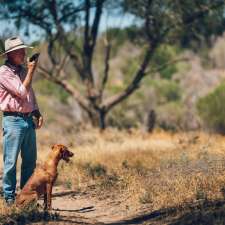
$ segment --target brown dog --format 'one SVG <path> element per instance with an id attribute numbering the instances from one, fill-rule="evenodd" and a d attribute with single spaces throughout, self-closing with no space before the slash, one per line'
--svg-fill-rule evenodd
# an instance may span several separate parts
<path id="1" fill-rule="evenodd" d="M 60 160 L 62 159 L 68 162 L 69 158 L 73 156 L 73 153 L 67 149 L 64 145 L 58 144 L 52 146 L 52 150 L 49 154 L 47 158 L 47 159 L 42 166 L 37 166 L 34 171 L 32 175 L 16 198 L 16 205 L 19 206 L 25 206 L 32 202 L 36 201 L 42 195 L 44 195 L 44 209 L 51 209 L 51 204 L 52 188 L 57 177 L 57 166 Z"/>

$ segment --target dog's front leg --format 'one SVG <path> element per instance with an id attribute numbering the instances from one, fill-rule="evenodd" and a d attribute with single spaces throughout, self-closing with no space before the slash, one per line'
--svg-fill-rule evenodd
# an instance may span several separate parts
<path id="1" fill-rule="evenodd" d="M 51 205 L 52 199 L 51 201 L 52 193 L 52 183 L 47 183 L 46 188 L 46 198 L 45 209 L 51 210 Z M 45 197 L 44 198 L 45 200 Z"/>
<path id="2" fill-rule="evenodd" d="M 48 209 L 47 208 L 47 192 L 45 190 L 44 197 L 44 204 L 43 207 L 44 205 L 44 210 Z"/>

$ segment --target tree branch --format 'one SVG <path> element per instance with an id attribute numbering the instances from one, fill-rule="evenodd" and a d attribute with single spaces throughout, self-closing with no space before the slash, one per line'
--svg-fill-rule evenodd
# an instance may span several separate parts
<path id="1" fill-rule="evenodd" d="M 62 15 L 59 19 L 59 21 L 60 23 L 64 21 L 65 19 L 70 17 L 80 12 L 85 10 L 85 6 L 82 2 L 82 4 L 79 4 L 81 5 L 76 8 L 77 9 L 72 10 L 66 14 Z"/>
<path id="2" fill-rule="evenodd" d="M 57 34 L 54 38 L 50 32 L 48 35 L 48 41 L 49 39 L 48 44 L 48 54 L 52 64 L 55 65 L 58 63 L 55 58 L 54 55 L 53 51 L 54 47 L 54 44 L 57 39 Z"/>
<path id="3" fill-rule="evenodd" d="M 120 93 L 108 98 L 102 103 L 101 107 L 105 109 L 106 113 L 107 112 L 113 107 L 122 101 L 130 95 L 137 89 L 139 88 L 139 86 L 140 82 L 145 75 L 145 71 L 149 63 L 149 62 L 154 54 L 156 47 L 157 49 L 158 43 L 154 43 L 151 47 L 150 44 L 148 48 L 146 51 L 145 56 L 141 65 L 137 72 L 132 81 L 127 87 L 125 90 Z"/>
<path id="4" fill-rule="evenodd" d="M 110 97 L 103 102 L 101 106 L 103 109 L 104 107 L 106 112 L 107 112 L 113 107 L 125 99 L 130 95 L 137 89 L 138 89 L 140 82 L 146 74 L 145 71 L 154 53 L 154 51 L 158 45 L 162 42 L 166 35 L 174 26 L 168 28 L 165 32 L 161 33 L 157 40 L 156 39 L 152 40 L 155 44 L 150 48 L 148 49 L 145 55 L 143 62 L 140 67 L 131 83 L 129 84 L 125 90 L 118 94 L 111 97 Z M 202 17 L 210 11 L 208 10 L 214 10 L 221 6 L 225 4 L 225 2 L 223 1 L 222 1 L 218 3 L 201 11 L 195 13 L 191 16 L 187 18 L 183 21 L 186 25 L 189 24 L 193 23 L 196 19 L 198 19 Z M 148 25 L 148 24 L 149 23 L 145 24 Z"/>
<path id="5" fill-rule="evenodd" d="M 225 5 L 225 1 L 223 0 L 206 7 L 203 7 L 202 10 L 194 13 L 193 14 L 192 16 L 187 16 L 189 17 L 184 18 L 183 23 L 186 24 L 190 24 L 194 22 L 195 20 L 203 17 L 207 14 L 212 10 L 215 10 L 219 8 L 224 5 Z"/>
<path id="6" fill-rule="evenodd" d="M 92 96 L 92 92 L 94 83 L 91 65 L 91 57 L 90 38 L 89 24 L 90 16 L 90 0 L 85 0 L 85 23 L 84 34 L 83 53 L 82 57 L 83 59 L 83 70 L 84 74 L 83 74 L 86 87 L 87 87 L 87 93 L 89 97 Z"/>
<path id="7" fill-rule="evenodd" d="M 61 72 L 62 73 L 63 73 L 63 69 L 68 60 L 69 56 L 68 58 L 68 55 L 65 55 L 61 61 L 60 64 L 55 66 L 56 68 L 56 73 L 55 77 L 59 77 Z"/>
<path id="8" fill-rule="evenodd" d="M 179 22 L 173 25 L 168 27 L 163 31 L 162 36 L 164 36 L 165 37 L 167 33 L 178 25 L 182 23 L 182 24 L 189 25 L 196 21 L 198 19 L 202 18 L 212 10 L 215 10 L 225 5 L 225 1 L 223 0 L 220 1 L 211 5 L 207 7 L 203 7 L 203 9 L 199 11 L 195 12 L 190 16 L 188 16 L 185 18 L 179 23 Z"/>
<path id="9" fill-rule="evenodd" d="M 167 62 L 160 66 L 152 70 L 148 70 L 144 73 L 147 74 L 152 73 L 156 73 L 161 71 L 168 67 L 168 66 L 176 64 L 176 63 L 188 61 L 191 59 L 187 57 L 182 57 L 180 58 L 176 58 L 172 60 Z"/>
<path id="10" fill-rule="evenodd" d="M 94 48 L 96 44 L 97 34 L 98 36 L 98 31 L 100 20 L 102 13 L 102 9 L 104 1 L 105 0 L 97 0 L 96 6 L 96 10 L 94 19 L 91 31 L 91 36 L 92 42 L 90 48 L 91 46 L 91 54 L 93 55 Z"/>
<path id="11" fill-rule="evenodd" d="M 85 26 L 84 33 L 83 54 L 83 70 L 85 78 L 85 84 L 87 88 L 87 92 L 88 98 L 93 102 L 97 102 L 95 101 L 99 98 L 99 94 L 96 89 L 94 79 L 92 66 L 93 58 L 93 54 L 96 43 L 100 19 L 102 14 L 102 9 L 104 1 L 105 0 L 97 0 L 96 3 L 96 7 L 95 14 L 92 26 L 90 28 L 90 17 L 90 6 L 91 8 L 90 0 L 85 0 Z"/>
<path id="12" fill-rule="evenodd" d="M 90 45 L 89 42 L 89 28 L 90 12 L 90 0 L 85 0 L 85 22 L 84 37 L 84 44 L 83 49 L 84 47 L 84 53 L 88 53 L 88 50 L 90 46 L 88 45 Z"/>
<path id="13" fill-rule="evenodd" d="M 44 68 L 40 66 L 39 65 L 38 69 L 41 75 L 45 77 L 47 79 L 57 84 L 63 88 L 66 92 L 73 96 L 81 107 L 83 109 L 87 112 L 90 113 L 92 113 L 91 109 L 90 109 L 88 100 L 81 95 L 73 86 L 66 81 L 64 80 L 59 79 L 53 75 L 51 71 L 48 71 Z"/>
<path id="14" fill-rule="evenodd" d="M 110 67 L 109 63 L 110 57 L 111 47 L 111 43 L 109 43 L 109 40 L 108 42 L 107 38 L 104 39 L 105 47 L 105 56 L 104 65 L 105 65 L 103 77 L 102 82 L 100 88 L 100 96 L 101 98 L 104 91 L 106 84 L 108 80 L 109 68 Z"/>

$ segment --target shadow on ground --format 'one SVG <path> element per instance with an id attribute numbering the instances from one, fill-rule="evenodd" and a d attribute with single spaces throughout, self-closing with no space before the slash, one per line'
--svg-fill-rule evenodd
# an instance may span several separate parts
<path id="1" fill-rule="evenodd" d="M 163 209 L 151 212 L 143 215 L 139 215 L 135 217 L 131 218 L 125 220 L 112 223 L 105 223 L 108 225 L 116 225 L 149 224 L 159 224 L 182 225 L 194 225 L 192 224 L 204 225 L 225 224 L 225 201 L 221 201 L 203 201 L 195 204 L 184 206 L 177 208 L 171 208 Z"/>
<path id="2" fill-rule="evenodd" d="M 30 224 L 34 223 L 36 224 L 49 224 L 47 225 L 56 224 L 71 224 L 94 225 L 132 225 L 136 224 L 149 225 L 151 224 L 156 225 L 166 224 L 175 225 L 219 225 L 225 224 L 225 200 L 210 201 L 206 200 L 195 203 L 179 207 L 173 207 L 159 210 L 139 215 L 119 221 L 108 223 L 102 223 L 90 218 L 89 219 L 85 217 L 85 213 L 90 210 L 94 210 L 94 206 L 78 209 L 80 210 L 71 210 L 71 211 L 61 209 L 53 210 L 54 214 L 45 214 L 41 213 L 28 216 L 24 217 L 10 218 L 10 220 L 4 220 L 6 221 L 0 224 L 18 224 L 20 225 L 29 223 Z M 65 211 L 70 213 L 66 215 L 59 215 Z M 81 212 L 85 212 L 82 216 L 77 215 Z M 113 218 L 109 218 L 110 220 Z"/>
<path id="3" fill-rule="evenodd" d="M 54 209 L 55 211 L 60 212 L 74 212 L 81 213 L 85 213 L 93 211 L 95 211 L 94 206 L 88 206 L 90 207 L 86 207 L 79 209 L 73 210 L 75 209 Z"/>

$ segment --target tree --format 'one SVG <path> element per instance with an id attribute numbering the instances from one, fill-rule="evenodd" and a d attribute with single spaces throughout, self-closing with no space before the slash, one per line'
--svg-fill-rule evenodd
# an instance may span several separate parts
<path id="1" fill-rule="evenodd" d="M 222 103 L 225 99 L 225 83 L 222 83 L 216 88 L 212 92 L 205 96 L 200 98 L 197 103 L 197 106 L 198 112 L 203 122 L 206 127 L 211 128 L 224 135 L 225 133 L 225 107 Z"/>
<path id="2" fill-rule="evenodd" d="M 0 7 L 1 19 L 12 19 L 18 28 L 24 28 L 29 35 L 29 25 L 31 24 L 43 30 L 48 46 L 48 54 L 51 61 L 51 68 L 40 66 L 39 69 L 41 74 L 48 79 L 64 88 L 79 104 L 83 110 L 87 113 L 93 124 L 105 129 L 105 118 L 112 108 L 113 108 L 134 93 L 140 86 L 141 81 L 149 71 L 149 66 L 157 48 L 162 44 L 168 42 L 181 39 L 181 34 L 185 34 L 189 28 L 193 28 L 193 32 L 197 35 L 204 34 L 205 29 L 200 29 L 206 19 L 215 14 L 220 18 L 219 22 L 224 19 L 224 0 L 196 0 L 192 1 L 184 0 L 168 0 L 164 1 L 156 0 L 119 0 L 115 1 L 103 0 L 82 0 L 78 1 L 68 0 L 12 0 L 3 2 Z M 144 48 L 144 54 L 139 67 L 133 76 L 133 78 L 124 90 L 112 96 L 105 97 L 106 85 L 108 81 L 110 66 L 109 61 L 111 56 L 112 40 L 106 30 L 104 40 L 105 49 L 104 66 L 104 71 L 102 76 L 93 70 L 93 59 L 99 32 L 99 26 L 103 14 L 103 10 L 122 10 L 136 16 L 140 21 L 139 27 L 138 31 L 142 37 Z M 65 68 L 68 61 L 72 63 L 74 70 L 74 77 L 85 89 L 85 94 L 70 84 L 65 78 L 67 76 Z M 56 51 L 60 52 L 56 58 Z"/>
<path id="3" fill-rule="evenodd" d="M 153 24 L 158 25 L 158 29 L 160 29 L 162 34 L 166 30 L 167 35 L 165 38 L 168 42 L 172 42 L 177 41 L 184 47 L 191 47 L 191 42 L 195 41 L 199 45 L 201 41 L 206 41 L 209 43 L 212 35 L 221 35 L 224 31 L 225 27 L 224 6 L 225 0 L 218 0 L 214 1 L 210 0 L 195 0 L 191 1 L 185 0 L 175 0 L 177 1 L 169 0 L 164 1 L 156 0 L 141 0 L 137 1 L 133 0 L 123 0 L 123 6 L 126 11 L 131 13 L 135 15 L 144 21 L 146 21 L 146 14 L 150 18 L 148 19 L 149 27 L 149 33 L 155 31 Z"/>

